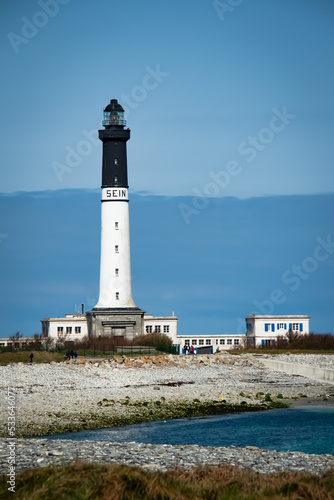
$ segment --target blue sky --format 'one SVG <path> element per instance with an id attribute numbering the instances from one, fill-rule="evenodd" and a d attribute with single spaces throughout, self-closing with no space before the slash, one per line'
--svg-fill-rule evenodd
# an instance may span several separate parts
<path id="1" fill-rule="evenodd" d="M 210 173 L 224 170 L 230 160 L 239 161 L 242 171 L 224 190 L 222 194 L 242 198 L 263 195 L 325 193 L 333 191 L 333 150 L 331 146 L 334 110 L 333 30 L 334 6 L 330 0 L 264 0 L 223 2 L 183 0 L 179 2 L 133 1 L 122 2 L 73 0 L 7 1 L 1 3 L 0 30 L 2 38 L 1 51 L 3 72 L 1 101 L 3 145 L 0 192 L 100 187 L 101 147 L 94 138 L 84 146 L 81 141 L 87 141 L 86 134 L 101 128 L 102 110 L 111 98 L 118 98 L 127 107 L 128 123 L 133 132 L 129 146 L 129 166 L 132 190 L 172 196 L 203 192 Z M 281 131 L 269 132 L 274 108 L 295 116 Z M 254 136 L 260 148 L 249 162 L 250 154 L 240 153 Z M 64 165 L 68 169 L 57 177 L 55 163 Z M 67 153 L 79 150 L 80 155 L 66 163 Z"/>
<path id="2" fill-rule="evenodd" d="M 310 265 L 319 239 L 331 237 L 333 226 L 333 195 L 334 49 L 334 3 L 329 0 L 248 0 L 159 2 L 151 0 L 121 2 L 74 0 L 5 0 L 0 7 L 2 74 L 1 112 L 2 163 L 0 171 L 1 212 L 0 225 L 0 272 L 3 326 L 2 337 L 20 330 L 26 335 L 40 331 L 40 317 L 72 313 L 78 303 L 93 307 L 99 280 L 101 144 L 97 139 L 103 109 L 113 97 L 124 105 L 132 137 L 128 144 L 129 181 L 132 195 L 131 228 L 134 297 L 139 306 L 154 314 L 168 314 L 174 309 L 179 316 L 181 333 L 236 331 L 245 315 L 257 311 L 254 301 L 263 302 L 278 287 L 287 299 L 274 312 L 311 314 L 311 327 L 318 332 L 333 331 L 333 258 L 331 254 L 303 279 L 295 291 L 281 276 L 299 264 Z M 87 231 L 91 238 L 87 246 Z"/>
<path id="3" fill-rule="evenodd" d="M 333 332 L 334 316 L 333 302 L 334 250 L 333 220 L 334 216 L 334 195 L 303 195 L 249 198 L 245 200 L 229 197 L 213 199 L 186 223 L 179 206 L 191 204 L 191 197 L 144 196 L 133 194 L 130 199 L 131 259 L 133 297 L 137 306 L 152 314 L 161 315 L 170 314 L 174 310 L 179 319 L 179 333 L 243 333 L 245 329 L 245 316 L 252 313 L 307 314 L 311 315 L 310 328 L 318 333 Z M 59 316 L 80 310 L 83 302 L 87 311 L 96 305 L 98 297 L 100 244 L 100 189 L 86 190 L 82 189 L 0 195 L 0 211 L 6 215 L 0 240 L 0 303 L 1 326 L 0 336 L 8 336 L 19 330 L 25 335 L 41 332 L 40 318 Z"/>

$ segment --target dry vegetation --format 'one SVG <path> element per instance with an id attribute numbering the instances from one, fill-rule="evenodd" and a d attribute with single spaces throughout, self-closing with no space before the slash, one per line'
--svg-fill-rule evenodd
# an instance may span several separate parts
<path id="1" fill-rule="evenodd" d="M 56 352 L 41 351 L 39 350 L 22 350 L 18 351 L 5 351 L 0 354 L 0 365 L 7 365 L 11 363 L 16 363 L 21 362 L 26 363 L 30 363 L 30 354 L 32 353 L 34 354 L 33 363 L 49 363 L 52 361 L 58 362 L 63 360 L 63 354 Z"/>
<path id="2" fill-rule="evenodd" d="M 276 348 L 283 349 L 312 350 L 323 350 L 327 351 L 330 350 L 334 351 L 334 335 L 328 334 L 319 334 L 311 333 L 308 335 L 306 335 L 290 332 L 285 337 L 279 338 L 276 344 Z"/>
<path id="3" fill-rule="evenodd" d="M 17 475 L 15 496 L 16 500 L 91 499 L 114 500 L 206 500 L 276 500 L 280 499 L 301 500 L 334 500 L 334 471 L 330 472 L 321 477 L 315 475 L 289 472 L 278 475 L 264 475 L 248 470 L 243 470 L 230 466 L 209 466 L 196 468 L 189 471 L 179 469 L 166 473 L 145 471 L 124 465 L 95 465 L 77 462 L 68 466 L 56 468 L 51 467 L 28 470 Z M 13 498 L 13 493 L 7 490 L 6 476 L 0 476 L 0 495 L 2 499 Z"/>
<path id="4" fill-rule="evenodd" d="M 290 332 L 284 337 L 279 337 L 275 344 L 255 347 L 237 347 L 229 351 L 231 354 L 252 353 L 285 354 L 288 352 L 294 354 L 334 354 L 334 335 L 330 334 L 319 334 L 311 333 L 308 335 L 304 335 Z"/>

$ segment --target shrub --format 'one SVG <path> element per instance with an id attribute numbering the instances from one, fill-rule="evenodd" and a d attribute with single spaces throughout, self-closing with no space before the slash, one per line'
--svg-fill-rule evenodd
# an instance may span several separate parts
<path id="1" fill-rule="evenodd" d="M 151 346 L 156 348 L 157 350 L 167 352 L 172 352 L 172 341 L 168 335 L 156 333 L 151 333 L 153 334 L 149 334 L 135 337 L 132 342 L 132 345 Z"/>

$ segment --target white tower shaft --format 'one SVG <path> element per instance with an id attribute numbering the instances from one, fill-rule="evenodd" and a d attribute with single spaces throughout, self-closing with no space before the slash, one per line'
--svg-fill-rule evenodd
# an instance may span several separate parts
<path id="1" fill-rule="evenodd" d="M 131 281 L 129 218 L 128 192 L 127 188 L 118 188 L 114 187 L 102 189 L 101 232 L 101 251 L 100 274 L 100 290 L 99 299 L 95 308 L 131 308 L 136 307 L 132 297 Z"/>

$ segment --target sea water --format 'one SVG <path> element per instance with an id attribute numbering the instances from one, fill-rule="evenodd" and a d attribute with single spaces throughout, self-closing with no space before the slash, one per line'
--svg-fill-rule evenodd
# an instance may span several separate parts
<path id="1" fill-rule="evenodd" d="M 185 445 L 196 444 L 202 446 L 216 446 L 226 447 L 231 445 L 241 447 L 249 445 L 265 449 L 283 451 L 299 451 L 311 454 L 334 454 L 334 407 L 310 406 L 312 407 L 303 407 L 242 413 L 179 419 L 144 423 L 125 426 L 46 436 L 51 439 L 64 439 L 127 442 L 131 441 L 155 444 Z"/>

